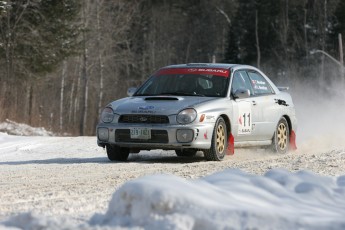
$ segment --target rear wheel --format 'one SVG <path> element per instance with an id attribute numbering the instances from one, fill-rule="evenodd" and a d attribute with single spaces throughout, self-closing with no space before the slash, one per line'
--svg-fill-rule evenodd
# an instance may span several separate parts
<path id="1" fill-rule="evenodd" d="M 175 150 L 175 152 L 177 156 L 192 157 L 196 155 L 197 151 L 198 150 L 192 149 L 184 149 L 182 150 Z"/>
<path id="2" fill-rule="evenodd" d="M 289 148 L 289 142 L 290 142 L 289 138 L 290 132 L 288 124 L 285 118 L 283 116 L 279 121 L 277 126 L 276 129 L 273 139 L 272 147 L 274 152 L 281 153 L 283 154 L 287 152 Z"/>
<path id="3" fill-rule="evenodd" d="M 120 147 L 116 145 L 106 145 L 106 150 L 108 158 L 111 161 L 126 161 L 128 159 L 129 153 L 129 148 Z"/>
<path id="4" fill-rule="evenodd" d="M 227 145 L 227 132 L 225 123 L 224 119 L 220 117 L 217 121 L 213 132 L 211 143 L 211 148 L 207 150 L 204 151 L 204 154 L 207 160 L 214 161 L 220 161 L 224 159 L 226 153 Z"/>

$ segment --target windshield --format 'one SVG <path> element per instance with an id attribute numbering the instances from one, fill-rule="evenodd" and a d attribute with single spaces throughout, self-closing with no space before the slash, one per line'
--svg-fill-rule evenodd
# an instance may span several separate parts
<path id="1" fill-rule="evenodd" d="M 166 95 L 189 96 L 221 97 L 225 97 L 227 94 L 229 82 L 229 77 L 216 75 L 200 73 L 201 72 L 196 71 L 192 73 L 183 73 L 186 71 L 182 71 L 179 73 L 174 69 L 173 73 L 169 74 L 169 73 L 158 74 L 153 76 L 141 86 L 134 96 L 147 96 Z"/>

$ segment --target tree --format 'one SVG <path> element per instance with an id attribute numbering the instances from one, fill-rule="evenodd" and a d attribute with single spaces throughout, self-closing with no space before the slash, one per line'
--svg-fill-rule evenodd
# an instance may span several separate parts
<path id="1" fill-rule="evenodd" d="M 7 1 L 2 1 L 3 6 L 1 14 L 0 29 L 0 63 L 4 63 L 6 67 L 5 74 L 0 76 L 1 79 L 4 83 L 3 94 L 3 98 L 12 99 L 3 101 L 5 107 L 11 108 L 10 104 L 14 104 L 12 113 L 18 109 L 18 94 L 11 89 L 14 84 L 18 84 L 18 80 L 25 82 L 31 77 L 42 76 L 54 70 L 64 58 L 76 53 L 78 49 L 76 37 L 79 33 L 78 25 L 74 23 L 78 16 L 80 5 L 78 0 L 66 0 L 62 1 L 54 0 L 47 0 L 43 1 L 37 0 L 11 0 Z M 4 116 L 7 117 L 11 112 L 9 108 Z"/>

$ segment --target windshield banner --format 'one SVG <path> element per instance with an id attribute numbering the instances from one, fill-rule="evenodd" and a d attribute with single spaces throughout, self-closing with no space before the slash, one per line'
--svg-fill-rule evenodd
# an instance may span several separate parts
<path id="1" fill-rule="evenodd" d="M 221 76 L 225 77 L 229 77 L 229 75 L 230 71 L 226 69 L 216 68 L 169 68 L 165 69 L 160 69 L 156 75 L 160 75 L 179 74 L 204 74 Z"/>

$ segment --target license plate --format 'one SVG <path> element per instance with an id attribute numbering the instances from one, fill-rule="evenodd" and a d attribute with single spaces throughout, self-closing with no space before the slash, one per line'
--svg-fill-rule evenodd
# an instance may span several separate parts
<path id="1" fill-rule="evenodd" d="M 133 139 L 151 139 L 151 129 L 147 128 L 131 128 L 130 131 L 130 138 Z"/>

